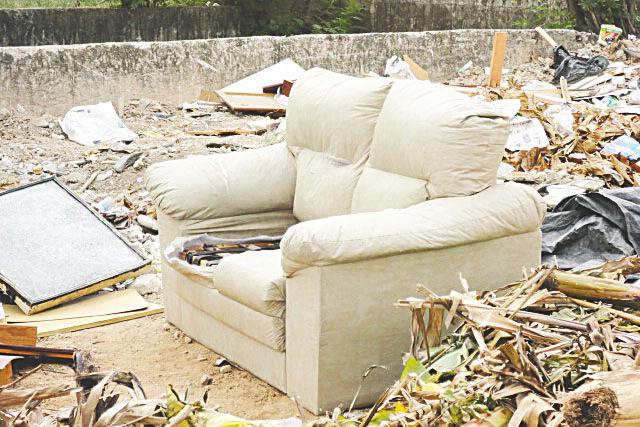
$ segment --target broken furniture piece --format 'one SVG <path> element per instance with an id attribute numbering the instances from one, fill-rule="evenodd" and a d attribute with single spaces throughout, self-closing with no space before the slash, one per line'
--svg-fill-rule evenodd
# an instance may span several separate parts
<path id="1" fill-rule="evenodd" d="M 162 252 L 190 236 L 203 233 L 220 239 L 283 235 L 279 250 L 251 251 L 223 258 L 216 267 L 200 267 L 206 274 L 183 274 L 163 258 L 163 283 L 167 320 L 193 338 L 295 398 L 315 414 L 341 406 L 347 408 L 361 384 L 355 407 L 371 405 L 402 371 L 401 352 L 410 346 L 409 326 L 410 318 L 392 306 L 397 300 L 415 292 L 415 283 L 423 283 L 440 294 L 461 288 L 461 274 L 473 289 L 484 289 L 519 280 L 523 269 L 540 264 L 540 224 L 546 208 L 536 191 L 519 184 L 496 184 L 496 174 L 509 132 L 509 116 L 501 109 L 438 84 L 415 80 L 351 77 L 315 68 L 300 77 L 292 90 L 287 113 L 287 143 L 239 152 L 156 163 L 147 170 L 147 187 L 157 207 Z M 362 382 L 362 374 L 374 364 L 389 368 L 375 370 Z"/>
<path id="2" fill-rule="evenodd" d="M 14 299 L 19 308 L 27 314 L 36 313 L 92 293 L 138 275 L 150 263 L 116 232 L 114 228 L 90 207 L 54 178 L 48 178 L 0 193 L 0 238 L 3 254 L 0 258 L 0 289 Z"/>

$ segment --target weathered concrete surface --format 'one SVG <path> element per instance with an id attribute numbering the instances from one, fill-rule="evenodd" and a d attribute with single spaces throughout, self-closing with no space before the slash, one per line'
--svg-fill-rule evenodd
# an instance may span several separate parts
<path id="1" fill-rule="evenodd" d="M 216 38 L 217 37 L 231 37 L 240 35 L 241 14 L 238 8 L 219 6 L 215 7 L 184 7 L 127 9 L 123 8 L 28 9 L 0 9 L 0 46 L 22 46 L 135 41 L 161 41 Z"/>
<path id="2" fill-rule="evenodd" d="M 456 69 L 472 59 L 476 64 L 489 64 L 494 30 L 456 30 L 452 31 L 409 33 L 381 33 L 346 35 L 305 35 L 289 37 L 256 37 L 167 42 L 115 43 L 64 46 L 0 48 L 0 107 L 14 106 L 18 103 L 54 113 L 61 113 L 74 105 L 104 101 L 145 97 L 165 102 L 177 103 L 194 99 L 202 88 L 215 89 L 289 57 L 306 67 L 318 66 L 340 72 L 355 74 L 372 70 L 381 73 L 386 59 L 393 54 L 408 54 L 429 71 L 434 80 L 452 76 Z M 531 30 L 510 30 L 505 67 L 511 67 L 527 61 L 535 50 L 549 55 L 549 47 Z M 557 41 L 571 48 L 593 40 L 594 35 L 568 30 L 555 30 L 550 33 Z"/>
<path id="3" fill-rule="evenodd" d="M 535 6 L 553 6 L 566 9 L 566 3 L 562 0 L 368 0 L 369 6 L 368 27 L 373 31 L 385 32 L 443 30 L 469 28 L 514 28 L 516 20 L 531 20 L 535 15 Z"/>

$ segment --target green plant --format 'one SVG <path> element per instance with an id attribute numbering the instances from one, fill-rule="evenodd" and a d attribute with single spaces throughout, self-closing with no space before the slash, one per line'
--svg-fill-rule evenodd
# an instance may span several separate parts
<path id="1" fill-rule="evenodd" d="M 532 28 L 539 26 L 546 28 L 559 29 L 566 29 L 573 28 L 574 24 L 574 19 L 570 12 L 565 8 L 553 5 L 543 5 L 532 7 L 532 14 L 529 18 L 524 18 L 514 21 L 514 25 L 518 28 Z"/>
<path id="2" fill-rule="evenodd" d="M 311 25 L 311 33 L 326 33 L 330 34 L 343 33 L 353 33 L 365 31 L 363 24 L 364 12 L 364 5 L 358 0 L 348 0 L 343 4 L 336 0 L 323 0 L 323 7 L 318 16 L 314 17 L 316 22 Z"/>

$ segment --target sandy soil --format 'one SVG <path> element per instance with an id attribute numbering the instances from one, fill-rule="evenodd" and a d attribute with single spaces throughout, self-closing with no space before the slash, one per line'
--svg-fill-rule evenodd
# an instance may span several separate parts
<path id="1" fill-rule="evenodd" d="M 278 124 L 263 116 L 237 116 L 225 111 L 205 110 L 189 112 L 147 100 L 128 103 L 122 115 L 126 125 L 140 136 L 128 146 L 121 143 L 85 147 L 66 139 L 57 123 L 57 117 L 44 116 L 19 108 L 15 110 L 0 110 L 0 190 L 54 175 L 76 191 L 97 171 L 100 177 L 79 195 L 89 203 L 97 203 L 109 196 L 120 204 L 125 197 L 132 201 L 130 220 L 120 224 L 123 234 L 159 266 L 158 237 L 146 232 L 135 223 L 135 216 L 139 213 L 154 215 L 142 179 L 146 166 L 157 161 L 188 156 L 256 147 L 279 142 L 282 133 L 272 130 L 262 135 L 219 137 L 194 137 L 185 131 L 269 126 L 274 129 Z M 222 373 L 215 363 L 219 356 L 198 343 L 190 342 L 175 328 L 166 324 L 162 314 L 117 324 L 40 339 L 39 344 L 44 346 L 80 349 L 89 353 L 95 369 L 101 371 L 120 370 L 133 372 L 141 381 L 148 396 L 154 398 L 161 397 L 170 383 L 182 394 L 191 384 L 191 399 L 200 399 L 208 389 L 208 405 L 220 407 L 222 411 L 249 418 L 282 418 L 298 415 L 296 405 L 285 395 L 243 370 L 233 367 L 230 372 Z M 74 373 L 70 368 L 58 365 L 47 365 L 21 383 L 27 387 L 74 382 Z M 143 151 L 142 160 L 122 173 L 109 172 L 121 157 L 136 151 Z M 162 302 L 161 288 L 147 290 L 145 298 L 153 302 Z M 70 398 L 47 401 L 48 408 L 59 408 L 72 404 Z M 204 374 L 212 376 L 212 384 L 205 386 L 201 383 Z"/>

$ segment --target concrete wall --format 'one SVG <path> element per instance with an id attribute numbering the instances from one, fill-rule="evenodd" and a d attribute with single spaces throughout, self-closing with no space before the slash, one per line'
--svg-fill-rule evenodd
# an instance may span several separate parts
<path id="1" fill-rule="evenodd" d="M 352 35 L 304 35 L 289 37 L 257 37 L 167 42 L 115 43 L 42 47 L 0 47 L 0 108 L 19 104 L 60 114 L 72 106 L 103 101 L 145 97 L 175 104 L 195 98 L 201 89 L 216 89 L 286 58 L 290 57 L 305 67 L 319 66 L 340 72 L 356 74 L 372 71 L 382 73 L 385 59 L 394 54 L 408 54 L 429 71 L 434 80 L 454 76 L 455 70 L 470 60 L 489 66 L 494 30 L 456 30 L 439 32 L 358 34 Z M 548 45 L 541 41 L 532 30 L 510 30 L 505 67 L 510 67 L 528 61 L 534 51 L 547 55 L 551 54 Z M 576 48 L 588 41 L 593 41 L 593 35 L 567 30 L 550 31 L 553 38 L 570 48 Z"/>
<path id="2" fill-rule="evenodd" d="M 322 6 L 321 0 L 249 0 L 237 2 L 239 6 L 122 9 L 20 9 L 16 10 L 0 9 L 0 46 L 21 46 L 128 41 L 158 41 L 204 39 L 222 37 L 288 34 L 310 32 L 311 25 L 320 13 Z M 563 0 L 361 0 L 365 6 L 365 18 L 361 26 L 369 32 L 389 32 L 420 31 L 471 28 L 514 28 L 516 19 L 530 18 L 534 14 L 533 7 L 543 4 L 564 4 Z"/>
<path id="3" fill-rule="evenodd" d="M 535 7 L 545 5 L 566 8 L 565 0 L 369 0 L 369 28 L 373 31 L 412 31 L 443 30 L 467 28 L 514 28 L 517 20 L 531 20 L 535 15 Z"/>
<path id="4" fill-rule="evenodd" d="M 137 41 L 161 41 L 240 36 L 241 15 L 236 7 L 211 7 L 140 8 L 131 10 L 122 8 L 37 9 L 0 9 L 0 46 L 20 46 Z"/>

